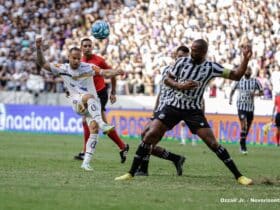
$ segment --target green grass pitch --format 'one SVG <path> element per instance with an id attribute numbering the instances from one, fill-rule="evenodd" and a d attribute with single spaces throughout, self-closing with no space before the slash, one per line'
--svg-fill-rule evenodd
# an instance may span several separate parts
<path id="1" fill-rule="evenodd" d="M 89 210 L 117 209 L 122 210 L 156 210 L 215 209 L 280 209 L 280 148 L 264 146 L 249 146 L 249 156 L 242 156 L 239 152 L 238 145 L 225 145 L 243 174 L 255 180 L 255 185 L 247 187 L 238 185 L 229 171 L 207 147 L 201 143 L 196 146 L 189 144 L 182 146 L 176 141 L 164 141 L 159 144 L 178 154 L 186 155 L 187 159 L 182 177 L 176 176 L 175 168 L 170 162 L 152 157 L 149 170 L 150 177 L 136 177 L 133 181 L 115 182 L 114 178 L 127 172 L 131 164 L 132 159 L 139 141 L 130 139 L 125 139 L 130 145 L 130 150 L 127 162 L 121 165 L 117 147 L 107 138 L 100 139 L 92 164 L 95 172 L 85 172 L 80 169 L 81 162 L 72 158 L 81 149 L 82 137 L 73 135 L 52 135 L 0 132 L 0 210 Z M 255 199 L 279 199 L 278 202 L 261 201 Z"/>

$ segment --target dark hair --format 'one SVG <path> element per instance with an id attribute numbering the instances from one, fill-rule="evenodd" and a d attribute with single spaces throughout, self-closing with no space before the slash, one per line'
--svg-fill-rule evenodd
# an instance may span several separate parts
<path id="1" fill-rule="evenodd" d="M 179 46 L 176 51 L 177 52 L 181 51 L 185 53 L 189 53 L 190 52 L 189 48 L 183 45 L 181 46 Z"/>
<path id="2" fill-rule="evenodd" d="M 208 43 L 203 39 L 198 39 L 193 42 L 195 42 L 199 44 L 203 50 L 205 50 L 206 53 L 208 50 Z"/>
<path id="3" fill-rule="evenodd" d="M 74 51 L 80 51 L 81 53 L 81 49 L 77 47 L 72 47 L 71 49 L 70 47 L 69 53 L 72 53 Z"/>
<path id="4" fill-rule="evenodd" d="M 89 38 L 84 38 L 82 39 L 80 44 L 81 44 L 82 46 L 83 42 L 88 41 L 92 42 L 93 41 Z"/>

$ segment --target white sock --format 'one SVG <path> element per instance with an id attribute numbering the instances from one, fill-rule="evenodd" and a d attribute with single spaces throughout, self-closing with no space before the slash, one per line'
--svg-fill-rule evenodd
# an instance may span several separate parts
<path id="1" fill-rule="evenodd" d="M 184 144 L 185 144 L 186 134 L 186 128 L 185 127 L 181 127 L 180 133 L 181 139 L 181 143 Z"/>
<path id="2" fill-rule="evenodd" d="M 96 121 L 100 128 L 101 128 L 106 124 L 103 120 L 101 114 L 101 107 L 99 101 L 96 100 L 92 98 L 90 98 L 87 103 L 88 105 L 88 110 L 90 114 L 93 119 L 94 120 Z"/>
<path id="3" fill-rule="evenodd" d="M 98 142 L 98 134 L 90 134 L 89 138 L 86 145 L 86 150 L 84 158 L 83 164 L 89 164 L 95 151 L 96 146 Z"/>

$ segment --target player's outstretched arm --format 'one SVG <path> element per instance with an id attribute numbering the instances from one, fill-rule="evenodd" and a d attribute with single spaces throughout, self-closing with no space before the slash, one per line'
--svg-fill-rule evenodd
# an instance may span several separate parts
<path id="1" fill-rule="evenodd" d="M 51 69 L 49 63 L 47 62 L 46 61 L 43 54 L 42 49 L 42 37 L 38 37 L 37 39 L 36 37 L 36 46 L 37 60 L 36 60 L 39 66 L 40 66 L 45 69 L 49 71 L 51 71 Z"/>
<path id="2" fill-rule="evenodd" d="M 243 46 L 243 57 L 240 65 L 234 71 L 230 71 L 229 74 L 228 78 L 232 80 L 236 80 L 236 81 L 240 80 L 245 73 L 246 69 L 247 69 L 248 63 L 252 55 L 252 49 L 251 45 L 250 45 L 246 44 L 248 45 Z"/>
<path id="3" fill-rule="evenodd" d="M 120 75 L 124 75 L 124 71 L 122 70 L 101 70 L 99 74 L 107 78 L 115 77 L 116 76 Z"/>

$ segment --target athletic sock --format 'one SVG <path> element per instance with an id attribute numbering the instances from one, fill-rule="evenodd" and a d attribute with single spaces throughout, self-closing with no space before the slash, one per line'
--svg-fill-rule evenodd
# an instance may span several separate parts
<path id="1" fill-rule="evenodd" d="M 150 155 L 146 155 L 143 159 L 141 164 L 139 168 L 139 172 L 140 171 L 144 173 L 148 173 L 148 167 L 149 163 Z"/>
<path id="2" fill-rule="evenodd" d="M 219 158 L 221 160 L 222 160 L 227 167 L 234 175 L 237 180 L 241 175 L 242 177 L 242 175 L 237 168 L 234 162 L 231 158 L 229 154 L 225 148 L 223 146 L 219 145 L 216 151 L 215 149 L 214 151 Z"/>
<path id="3" fill-rule="evenodd" d="M 246 151 L 247 150 L 246 145 L 246 133 L 248 132 L 244 131 L 241 131 L 240 136 L 240 142 L 241 150 L 245 150 Z"/>
<path id="4" fill-rule="evenodd" d="M 120 150 L 123 150 L 125 148 L 125 144 L 120 138 L 117 133 L 115 129 L 111 130 L 107 135 L 111 138 L 110 139 L 115 142 L 118 146 Z"/>
<path id="5" fill-rule="evenodd" d="M 83 150 L 84 154 L 86 151 L 86 145 L 90 135 L 89 126 L 88 128 L 87 122 L 83 122 L 82 124 L 83 128 L 84 141 Z"/>
<path id="6" fill-rule="evenodd" d="M 86 147 L 86 152 L 84 158 L 83 164 L 89 164 L 95 151 L 96 146 L 98 142 L 98 134 L 90 134 L 90 136 L 87 142 Z"/>
<path id="7" fill-rule="evenodd" d="M 277 133 L 276 136 L 277 145 L 279 146 L 280 142 L 280 133 Z"/>
<path id="8" fill-rule="evenodd" d="M 156 156 L 163 159 L 173 161 L 171 162 L 176 162 L 180 160 L 181 156 L 168 151 L 165 149 L 158 146 L 155 146 L 152 150 L 152 155 Z"/>
<path id="9" fill-rule="evenodd" d="M 149 144 L 147 144 L 143 142 L 142 141 L 140 145 L 139 145 L 134 157 L 131 167 L 130 171 L 129 172 L 133 177 L 136 171 L 137 171 L 139 167 L 142 163 L 143 162 L 143 158 L 147 156 L 148 154 L 149 156 L 151 145 Z"/>

